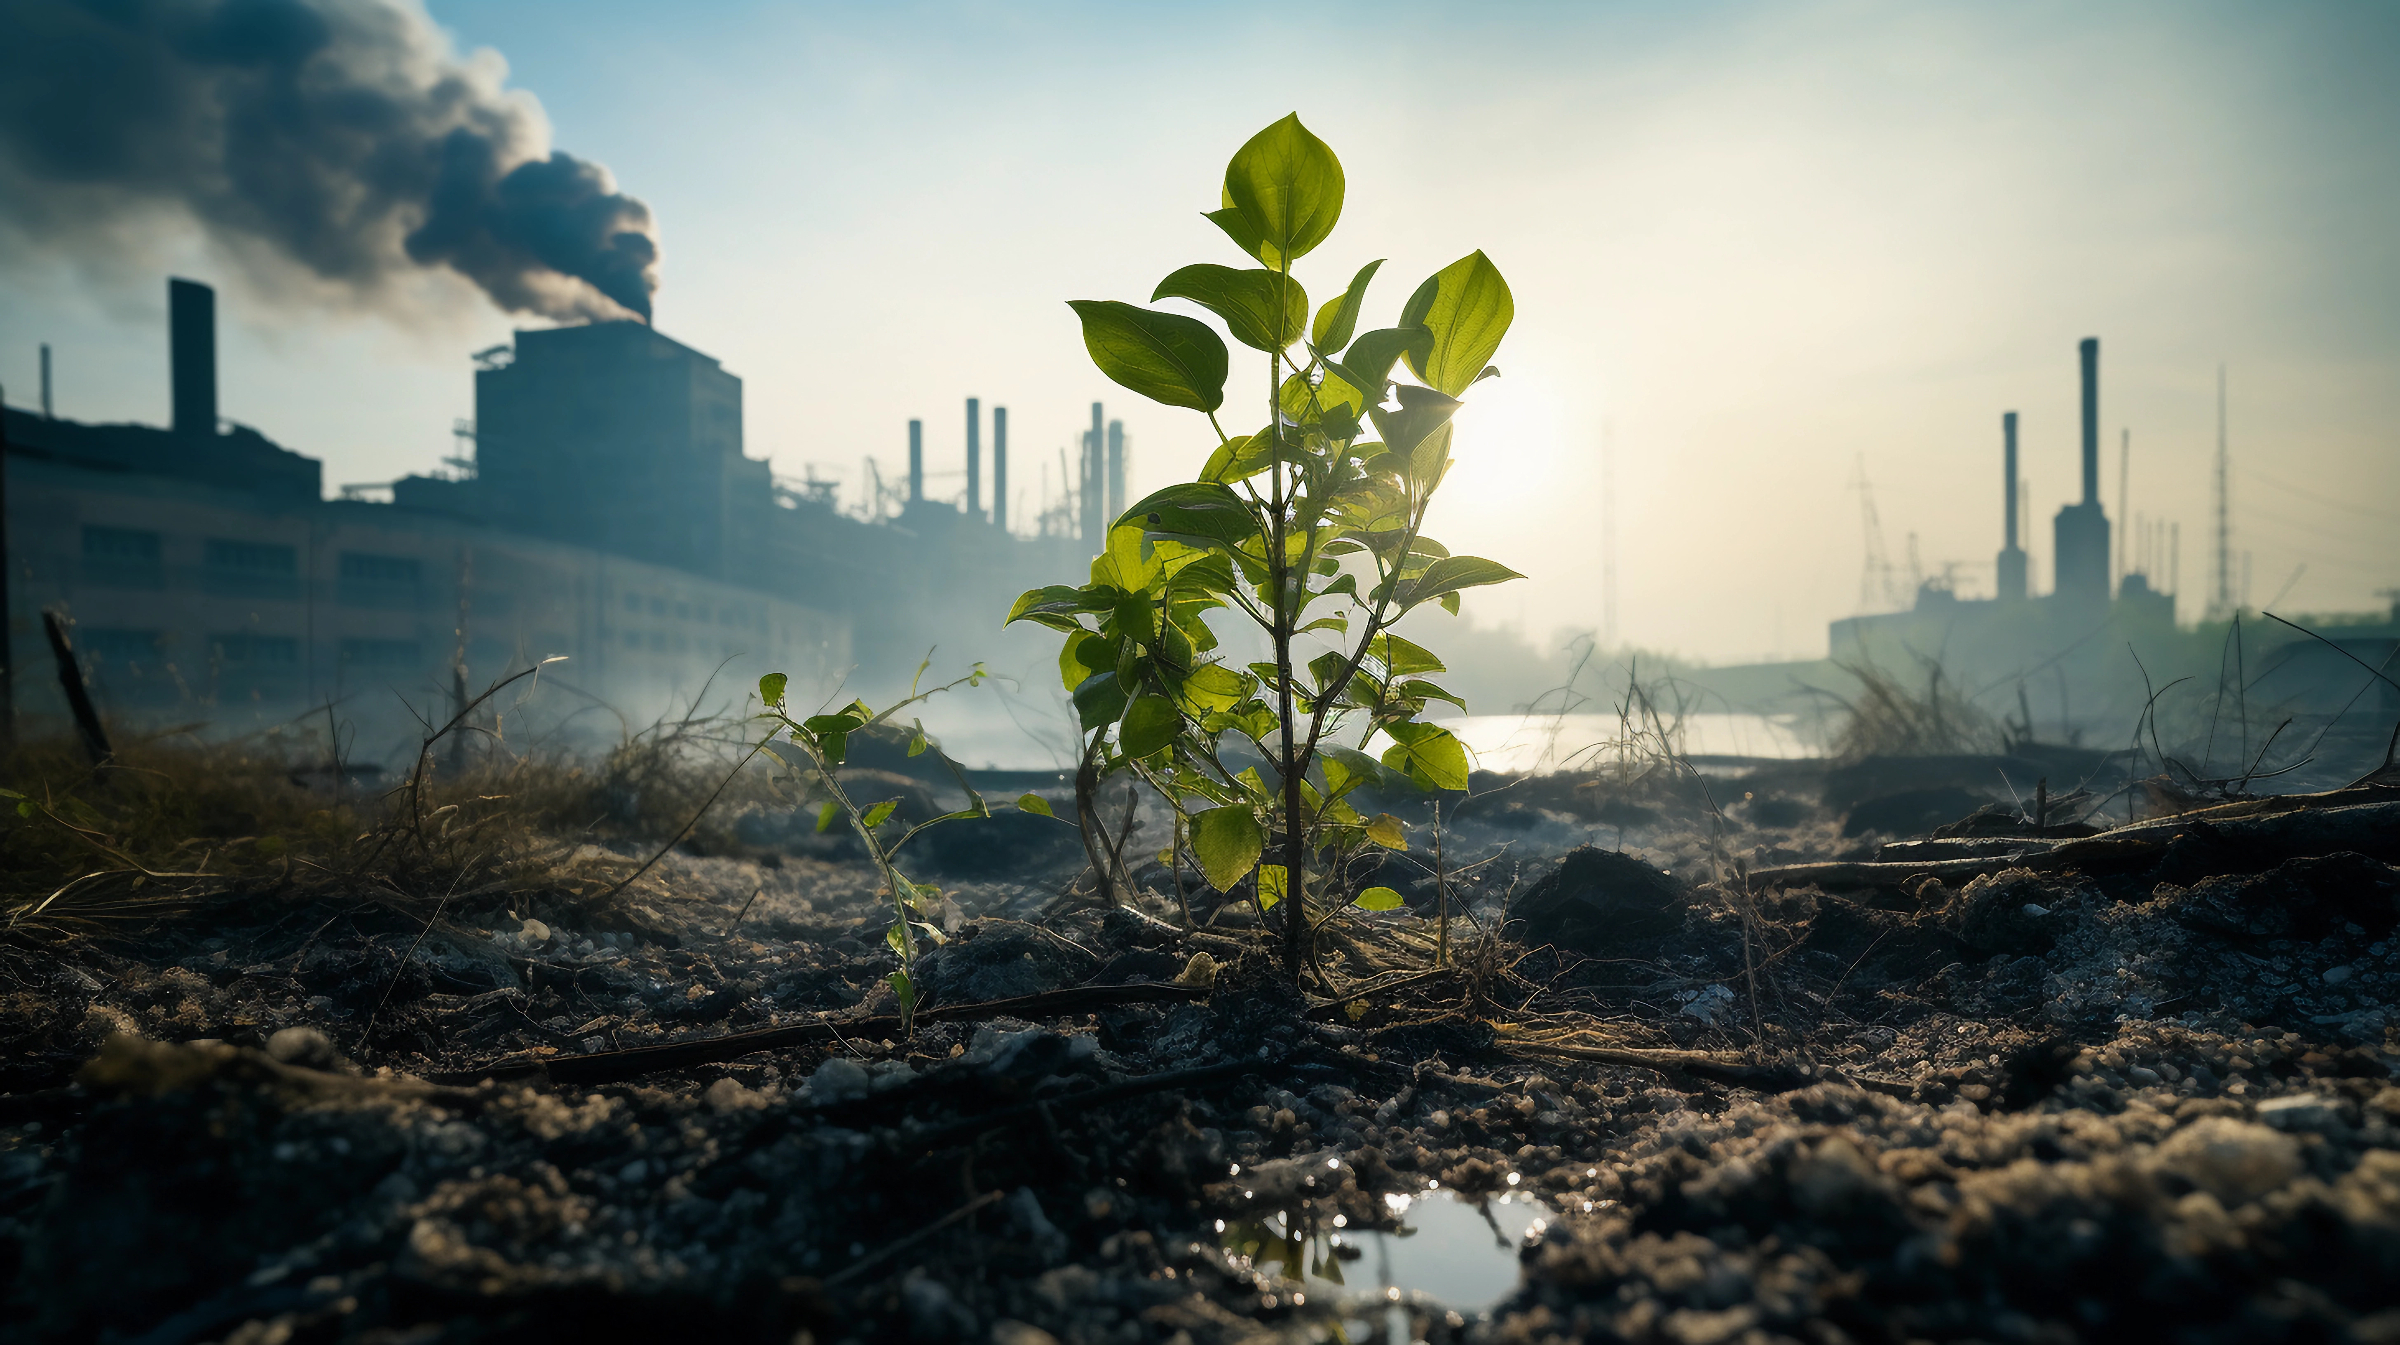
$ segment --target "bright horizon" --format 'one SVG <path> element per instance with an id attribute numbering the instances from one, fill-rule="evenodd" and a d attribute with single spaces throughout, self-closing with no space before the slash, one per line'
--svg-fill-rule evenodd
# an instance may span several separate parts
<path id="1" fill-rule="evenodd" d="M 965 397 L 1010 408 L 1013 481 L 1029 522 L 1042 473 L 1102 399 L 1132 437 L 1136 494 L 1192 473 L 1214 442 L 1202 418 L 1140 402 L 1089 367 L 1067 298 L 1145 300 L 1157 278 L 1185 262 L 1239 260 L 1205 220 L 1226 158 L 1251 132 L 1293 109 L 1343 157 L 1349 198 L 1340 229 L 1299 273 L 1320 302 L 1365 261 L 1385 256 L 1368 321 L 1387 322 L 1423 275 L 1478 247 L 1509 277 L 1519 314 L 1498 363 L 1466 411 L 1435 535 L 1532 576 L 1468 604 L 1470 616 L 1533 636 L 1599 625 L 1598 463 L 1603 426 L 1616 437 L 1622 642 L 1718 661 L 1823 653 L 1826 621 L 1858 611 L 1863 527 L 1852 476 L 1863 459 L 1892 559 L 1958 564 L 1962 591 L 1988 594 L 2000 529 L 2000 414 L 2020 412 L 2038 586 L 2050 584 L 2050 516 L 2076 493 L 2076 341 L 2101 338 L 2103 500 L 2116 523 L 2119 431 L 2131 431 L 2133 512 L 2182 523 L 2183 617 L 2205 596 L 2218 365 L 2228 367 L 2236 553 L 2250 553 L 2250 601 L 2312 611 L 2370 609 L 2400 578 L 2400 134 L 2400 15 L 2363 6 L 1976 9 L 1851 2 L 1794 6 L 1347 8 L 1288 21 L 1254 5 L 1125 14 L 1105 6 L 650 7 L 543 2 L 432 5 L 461 54 L 489 47 L 547 112 L 556 146 L 608 167 L 656 216 L 663 255 L 657 326 L 744 378 L 748 451 L 796 477 L 813 464 L 855 500 L 867 454 L 898 475 L 910 417 L 925 420 L 929 468 L 958 469 Z M 56 346 L 58 413 L 87 421 L 165 419 L 164 276 L 218 284 L 223 412 L 326 464 L 327 489 L 432 469 L 473 407 L 469 354 L 521 325 L 452 273 L 426 269 L 365 300 L 162 215 L 130 223 L 107 255 L 1 234 L 0 378 L 12 406 L 34 405 L 36 345 Z M 1259 51 L 1289 52 L 1305 74 L 1253 72 Z"/>

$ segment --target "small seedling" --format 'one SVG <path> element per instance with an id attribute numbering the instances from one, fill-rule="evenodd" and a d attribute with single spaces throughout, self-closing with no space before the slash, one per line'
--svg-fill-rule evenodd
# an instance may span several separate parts
<path id="1" fill-rule="evenodd" d="M 1413 291 L 1394 326 L 1358 330 L 1376 261 L 1315 312 L 1291 265 L 1327 239 L 1341 212 L 1346 184 L 1338 158 L 1293 115 L 1252 136 L 1227 165 L 1220 208 L 1207 214 L 1254 266 L 1187 265 L 1166 276 L 1150 298 L 1196 303 L 1264 362 L 1254 401 L 1266 424 L 1229 436 L 1218 419 L 1232 365 L 1224 338 L 1200 318 L 1114 301 L 1073 301 L 1091 358 L 1107 377 L 1158 402 L 1204 414 L 1220 442 L 1198 478 L 1144 498 L 1115 521 L 1084 585 L 1037 588 L 1020 597 L 1008 620 L 1040 622 L 1066 635 L 1058 663 L 1085 735 L 1076 785 L 1085 847 L 1104 889 L 1115 885 L 1094 810 L 1100 779 L 1130 769 L 1167 801 L 1204 877 L 1222 892 L 1250 877 L 1261 913 L 1281 907 L 1285 965 L 1296 979 L 1309 960 L 1315 923 L 1346 906 L 1388 910 L 1401 902 L 1389 887 L 1338 893 L 1344 861 L 1366 845 L 1405 849 L 1403 824 L 1389 815 L 1364 816 L 1348 796 L 1399 780 L 1420 788 L 1465 789 L 1467 752 L 1450 732 L 1419 717 L 1432 701 L 1465 704 L 1433 681 L 1443 662 L 1391 629 L 1408 612 L 1432 603 L 1456 614 L 1461 590 L 1520 577 L 1495 561 L 1453 555 L 1422 532 L 1426 511 L 1451 464 L 1452 421 L 1469 386 L 1499 371 L 1489 363 L 1513 317 L 1513 299 L 1498 270 L 1479 250 L 1442 269 Z M 1203 614 L 1228 607 L 1257 625 L 1272 647 L 1272 660 L 1237 665 L 1221 653 Z M 1237 764 L 1245 747 L 1265 768 Z"/>
<path id="2" fill-rule="evenodd" d="M 903 1031 L 910 1033 L 921 992 L 915 977 L 920 935 L 939 944 L 947 938 L 933 918 L 945 900 L 939 888 L 912 882 L 897 867 L 897 854 L 919 834 L 945 821 L 990 817 L 989 807 L 961 769 L 928 738 L 921 723 L 912 721 L 908 754 L 913 757 L 931 751 L 966 793 L 968 807 L 915 822 L 888 843 L 881 832 L 899 805 L 898 799 L 861 803 L 843 786 L 842 774 L 851 736 L 896 723 L 897 715 L 946 690 L 979 685 L 986 674 L 979 663 L 965 676 L 923 691 L 914 680 L 909 695 L 878 712 L 859 699 L 839 710 L 795 719 L 786 706 L 787 675 L 775 672 L 760 679 L 761 718 L 772 722 L 764 748 L 782 737 L 798 748 L 802 766 L 823 796 L 816 825 L 821 833 L 846 821 L 864 845 L 886 887 L 894 917 L 885 937 L 899 964 L 887 978 L 898 999 Z M 920 681 L 931 660 L 917 670 Z"/>

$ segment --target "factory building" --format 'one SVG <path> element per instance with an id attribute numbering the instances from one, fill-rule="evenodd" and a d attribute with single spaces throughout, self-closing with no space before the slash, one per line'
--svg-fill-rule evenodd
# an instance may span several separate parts
<path id="1" fill-rule="evenodd" d="M 992 512 L 980 509 L 980 407 L 971 400 L 967 507 L 927 498 L 914 421 L 911 495 L 893 519 L 843 515 L 824 494 L 787 488 L 744 452 L 741 381 L 712 358 L 633 321 L 517 332 L 513 344 L 477 355 L 475 453 L 456 473 L 395 481 L 389 502 L 323 498 L 321 464 L 217 416 L 213 295 L 205 285 L 170 282 L 171 427 L 85 424 L 6 409 L 9 645 L 20 714 L 38 717 L 63 711 L 40 619 L 46 608 L 69 615 L 78 655 L 105 715 L 151 723 L 207 721 L 229 731 L 257 729 L 337 705 L 343 717 L 399 743 L 412 723 L 400 698 L 422 707 L 447 703 L 462 667 L 474 687 L 551 655 L 569 656 L 543 677 L 626 714 L 646 715 L 710 686 L 735 693 L 768 670 L 791 673 L 797 689 L 900 681 L 934 643 L 966 641 L 969 658 L 1024 587 L 1080 577 L 1093 549 L 1085 534 L 1027 538 L 1006 530 L 1006 411 L 993 408 Z"/>

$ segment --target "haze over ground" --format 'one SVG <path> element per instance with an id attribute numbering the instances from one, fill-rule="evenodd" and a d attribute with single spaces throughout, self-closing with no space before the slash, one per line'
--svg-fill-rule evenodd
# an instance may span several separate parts
<path id="1" fill-rule="evenodd" d="M 548 113 L 557 146 L 605 166 L 655 214 L 662 255 L 657 323 L 745 378 L 749 450 L 795 476 L 813 462 L 855 497 L 863 454 L 897 473 L 910 416 L 926 420 L 930 465 L 956 466 L 964 396 L 1011 408 L 1014 483 L 1031 497 L 1098 397 L 1128 423 L 1138 492 L 1191 472 L 1212 444 L 1199 418 L 1141 404 L 1091 371 L 1065 298 L 1140 299 L 1174 265 L 1238 259 L 1205 220 L 1224 159 L 1250 132 L 1292 109 L 1344 157 L 1350 194 L 1341 230 L 1301 271 L 1320 298 L 1369 258 L 1390 257 L 1369 316 L 1386 322 L 1422 275 L 1478 246 L 1508 274 L 1519 308 L 1502 367 L 1466 415 L 1438 535 L 1530 574 L 1469 612 L 1540 636 L 1599 622 L 1597 456 L 1604 422 L 1617 439 L 1623 641 L 1714 659 L 1822 653 L 1825 621 L 1858 609 L 1861 533 L 1852 473 L 1862 454 L 1894 556 L 1914 531 L 1929 569 L 1958 560 L 1963 590 L 1987 593 L 1998 536 L 1999 413 L 2022 412 L 2038 587 L 2048 587 L 2048 516 L 2074 491 L 2075 340 L 2101 337 L 2103 440 L 2132 429 L 2134 511 L 2180 520 L 2186 619 L 2203 593 L 2217 364 L 2229 366 L 2237 548 L 2252 552 L 2252 599 L 2296 611 L 2373 607 L 2400 570 L 2400 300 L 2400 11 L 2373 5 L 2026 7 L 1816 5 L 1216 6 L 652 6 L 503 1 L 430 7 L 461 51 L 491 47 Z M 59 413 L 84 420 L 165 419 L 163 274 L 187 274 L 222 286 L 224 412 L 326 462 L 329 484 L 428 469 L 473 405 L 466 353 L 503 339 L 513 322 L 460 277 L 428 268 L 364 303 L 166 213 L 130 229 L 139 262 L 7 237 L 0 255 L 0 376 L 14 405 L 32 401 L 36 342 L 57 347 Z M 2115 453 L 2104 454 L 2105 501 L 2117 514 Z"/>

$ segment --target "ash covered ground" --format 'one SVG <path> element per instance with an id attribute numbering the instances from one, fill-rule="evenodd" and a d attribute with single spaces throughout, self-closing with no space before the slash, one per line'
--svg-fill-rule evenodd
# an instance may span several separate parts
<path id="1" fill-rule="evenodd" d="M 0 1266 L 14 1339 L 377 1342 L 660 1336 L 769 1341 L 1601 1340 L 1646 1342 L 2400 1341 L 2399 786 L 2187 815 L 2094 835 L 1988 811 L 1930 838 L 1873 830 L 1797 770 L 1694 787 L 1536 777 L 1448 807 L 1436 880 L 1429 813 L 1380 875 L 1410 906 L 1328 925 L 1319 978 L 1296 990 L 1267 956 L 1257 913 L 1150 862 L 1139 915 L 1064 896 L 1082 863 L 1068 830 L 1023 814 L 948 828 L 923 865 L 956 909 L 923 977 L 937 1010 L 1046 995 L 1021 1012 L 937 1014 L 908 1038 L 892 1027 L 884 908 L 862 860 L 753 803 L 703 855 L 680 849 L 608 901 L 573 883 L 488 882 L 411 906 L 338 889 L 233 891 L 172 917 L 17 939 L 0 956 Z M 1360 1268 L 1363 1241 L 1405 1227 L 1434 1190 L 1536 1207 L 1495 1302 L 1359 1301 L 1300 1274 L 1308 1262 Z M 631 841 L 587 844 L 569 858 L 601 867 L 648 851 Z M 729 1040 L 676 1059 L 643 1049 Z"/>

